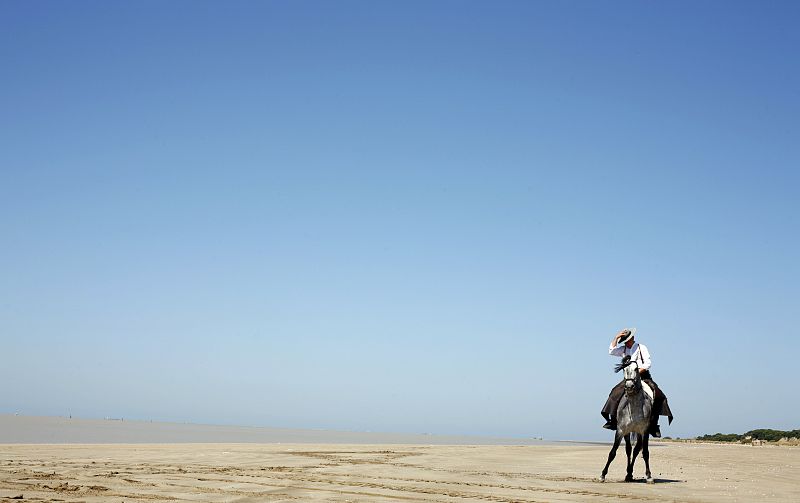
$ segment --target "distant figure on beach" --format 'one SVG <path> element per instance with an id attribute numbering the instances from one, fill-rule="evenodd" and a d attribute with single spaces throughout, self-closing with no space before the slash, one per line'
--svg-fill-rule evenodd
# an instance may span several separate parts
<path id="1" fill-rule="evenodd" d="M 636 328 L 629 328 L 621 331 L 613 338 L 609 347 L 609 355 L 623 357 L 628 356 L 637 363 L 641 379 L 653 389 L 653 404 L 651 415 L 649 434 L 656 438 L 662 437 L 658 423 L 659 415 L 667 416 L 671 425 L 673 418 L 666 396 L 653 380 L 650 373 L 651 363 L 651 356 L 646 346 L 635 341 Z M 607 420 L 603 427 L 612 430 L 617 430 L 617 409 L 620 401 L 625 392 L 625 381 L 621 380 L 611 391 L 600 414 Z"/>

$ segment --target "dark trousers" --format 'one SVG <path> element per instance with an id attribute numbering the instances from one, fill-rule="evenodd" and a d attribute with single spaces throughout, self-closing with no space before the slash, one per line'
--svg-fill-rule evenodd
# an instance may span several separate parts
<path id="1" fill-rule="evenodd" d="M 641 374 L 642 381 L 648 384 L 654 391 L 654 401 L 651 414 L 651 423 L 657 424 L 659 415 L 662 413 L 662 408 L 667 398 L 651 377 L 649 371 Z M 605 404 L 600 414 L 607 420 L 611 417 L 616 416 L 618 405 L 625 391 L 624 387 L 625 383 L 623 379 L 612 389 Z M 663 415 L 671 415 L 671 413 Z"/>

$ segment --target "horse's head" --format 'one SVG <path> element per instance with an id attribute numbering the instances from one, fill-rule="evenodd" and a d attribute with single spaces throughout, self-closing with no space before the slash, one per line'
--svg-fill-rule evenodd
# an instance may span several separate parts
<path id="1" fill-rule="evenodd" d="M 631 395 L 637 393 L 641 388 L 641 378 L 638 369 L 638 364 L 634 361 L 625 367 L 624 373 L 625 375 L 625 390 L 626 394 Z"/>
<path id="2" fill-rule="evenodd" d="M 618 372 L 623 369 L 624 373 L 624 382 L 625 392 L 628 396 L 634 394 L 641 390 L 641 378 L 639 374 L 637 361 L 630 359 L 630 356 L 625 356 L 621 364 L 617 365 L 615 371 Z"/>

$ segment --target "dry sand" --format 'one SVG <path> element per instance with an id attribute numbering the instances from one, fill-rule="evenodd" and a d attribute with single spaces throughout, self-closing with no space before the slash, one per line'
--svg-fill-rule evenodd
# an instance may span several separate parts
<path id="1" fill-rule="evenodd" d="M 0 502 L 19 496 L 29 501 L 99 502 L 172 501 L 224 502 L 287 501 L 376 502 L 404 501 L 449 502 L 479 501 L 520 502 L 684 501 L 689 502 L 767 501 L 800 502 L 800 447 L 659 443 L 650 450 L 655 485 L 644 484 L 641 458 L 636 466 L 636 483 L 625 483 L 625 453 L 622 447 L 605 483 L 596 481 L 610 448 L 605 445 L 553 443 L 525 440 L 529 445 L 495 445 L 521 442 L 490 438 L 294 430 L 0 415 Z"/>
<path id="2" fill-rule="evenodd" d="M 505 502 L 677 501 L 696 502 L 765 501 L 800 502 L 800 448 L 696 444 L 661 444 L 652 448 L 651 459 L 657 484 L 624 483 L 624 454 L 622 450 L 605 483 L 595 481 L 606 457 L 607 447 L 591 445 L 483 446 L 287 444 L 181 444 L 37 445 L 0 445 L 0 501 L 10 501 L 16 495 L 32 501 L 138 502 L 169 501 L 236 502 L 268 501 L 392 502 L 403 501 L 440 502 L 486 501 Z M 641 479 L 643 467 L 638 464 L 635 475 Z"/>

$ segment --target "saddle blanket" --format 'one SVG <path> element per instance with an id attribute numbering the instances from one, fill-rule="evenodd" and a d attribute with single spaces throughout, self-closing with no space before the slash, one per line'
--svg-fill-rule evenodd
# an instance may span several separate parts
<path id="1" fill-rule="evenodd" d="M 644 391 L 650 398 L 650 399 L 654 401 L 654 392 L 652 388 L 644 381 L 642 381 L 641 384 Z"/>

